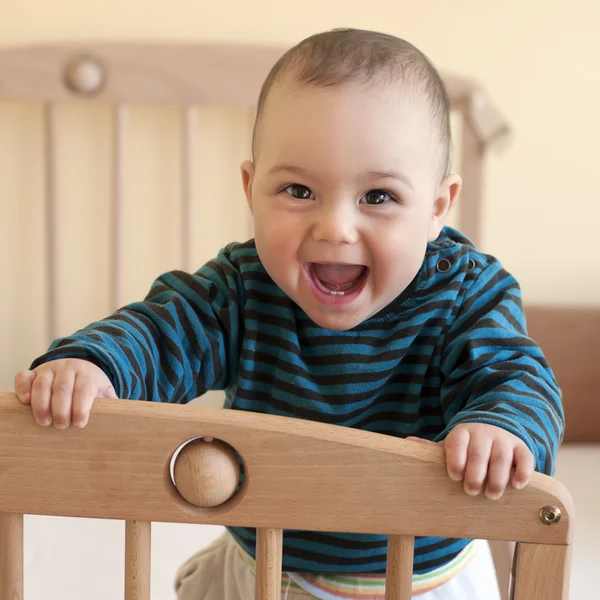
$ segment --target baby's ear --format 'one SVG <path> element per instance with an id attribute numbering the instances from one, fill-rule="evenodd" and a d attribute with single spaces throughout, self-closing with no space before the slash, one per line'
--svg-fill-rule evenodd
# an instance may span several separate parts
<path id="1" fill-rule="evenodd" d="M 241 165 L 241 171 L 243 188 L 247 199 L 251 213 L 253 208 L 252 203 L 252 186 L 254 175 L 254 166 L 253 162 L 249 160 L 245 160 Z"/>
<path id="2" fill-rule="evenodd" d="M 462 185 L 462 181 L 459 175 L 453 173 L 444 177 L 437 189 L 432 208 L 431 220 L 428 241 L 434 241 L 438 237 L 447 220 L 449 214 L 459 194 Z"/>

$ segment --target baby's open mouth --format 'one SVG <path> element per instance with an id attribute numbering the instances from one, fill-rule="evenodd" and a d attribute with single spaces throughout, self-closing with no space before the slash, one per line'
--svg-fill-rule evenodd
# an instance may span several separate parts
<path id="1" fill-rule="evenodd" d="M 344 295 L 349 294 L 357 290 L 361 287 L 368 272 L 368 268 L 364 265 L 346 264 L 322 263 L 310 263 L 309 268 L 309 272 L 315 284 L 320 291 L 332 295 Z"/>

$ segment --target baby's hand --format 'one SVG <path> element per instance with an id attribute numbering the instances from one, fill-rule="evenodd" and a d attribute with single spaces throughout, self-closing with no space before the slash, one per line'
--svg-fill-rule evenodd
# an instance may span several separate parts
<path id="1" fill-rule="evenodd" d="M 453 428 L 444 441 L 448 474 L 455 481 L 463 480 L 466 493 L 478 496 L 487 478 L 485 489 L 486 498 L 500 499 L 510 479 L 515 489 L 521 489 L 528 483 L 534 470 L 534 458 L 527 446 L 522 440 L 513 434 L 499 427 L 481 423 L 465 423 Z"/>
<path id="2" fill-rule="evenodd" d="M 89 361 L 78 359 L 59 359 L 43 364 L 33 370 L 27 370 L 17 373 L 14 382 L 15 391 L 20 401 L 31 406 L 34 417 L 40 425 L 47 426 L 53 423 L 57 429 L 66 429 L 72 424 L 76 427 L 84 427 L 87 423 L 94 400 L 98 397 L 116 397 L 115 392 L 109 379 L 101 369 Z"/>
<path id="3" fill-rule="evenodd" d="M 479 495 L 485 483 L 485 497 L 495 500 L 501 497 L 509 480 L 516 489 L 521 489 L 527 485 L 534 470 L 534 458 L 527 446 L 521 439 L 500 427 L 481 423 L 466 423 L 455 426 L 441 444 L 445 447 L 447 470 L 450 478 L 456 481 L 463 480 L 466 493 L 470 495 Z"/>

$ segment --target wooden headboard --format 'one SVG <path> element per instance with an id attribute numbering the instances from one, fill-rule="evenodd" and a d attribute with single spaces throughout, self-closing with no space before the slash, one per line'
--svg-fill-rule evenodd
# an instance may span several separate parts
<path id="1" fill-rule="evenodd" d="M 263 81 L 272 66 L 287 48 L 254 45 L 174 44 L 144 43 L 70 43 L 0 49 L 0 101 L 42 102 L 50 106 L 60 102 L 93 101 L 121 106 L 139 104 L 175 105 L 185 108 L 194 106 L 243 107 L 253 110 Z M 460 117 L 461 174 L 464 181 L 458 219 L 458 227 L 475 242 L 479 243 L 485 155 L 490 148 L 503 148 L 510 136 L 510 124 L 491 101 L 483 88 L 469 79 L 454 74 L 442 73 L 454 113 Z"/>
<path id="2" fill-rule="evenodd" d="M 556 306 L 539 306 L 531 305 L 526 307 L 526 316 L 530 335 L 542 348 L 562 388 L 566 420 L 565 443 L 600 443 L 600 367 L 599 363 L 600 325 L 600 308 Z"/>
<path id="3" fill-rule="evenodd" d="M 156 104 L 181 107 L 183 136 L 182 151 L 181 243 L 183 257 L 189 256 L 191 212 L 191 199 L 194 194 L 191 159 L 194 110 L 196 106 L 241 107 L 253 111 L 261 83 L 272 65 L 286 49 L 277 47 L 227 45 L 130 43 L 72 43 L 0 49 L 0 102 L 26 102 L 44 105 L 45 137 L 47 159 L 45 200 L 47 218 L 44 229 L 47 242 L 44 259 L 48 282 L 47 294 L 48 338 L 56 336 L 57 291 L 56 277 L 57 232 L 54 211 L 57 200 L 56 151 L 58 133 L 54 110 L 56 104 L 64 102 L 96 102 L 114 105 L 113 181 L 112 186 L 113 220 L 111 255 L 113 305 L 120 303 L 121 267 L 123 237 L 119 217 L 122 211 L 122 122 L 127 105 Z M 600 370 L 593 365 L 600 328 L 600 308 L 545 307 L 528 305 L 526 309 L 532 337 L 540 343 L 563 388 L 567 420 L 566 442 L 600 442 L 600 404 L 596 400 L 600 386 Z M 476 243 L 480 242 L 485 154 L 491 146 L 501 147 L 511 130 L 506 120 L 489 99 L 483 89 L 468 79 L 443 73 L 451 99 L 453 111 L 461 116 L 460 170 L 464 184 L 458 208 L 458 227 Z"/>

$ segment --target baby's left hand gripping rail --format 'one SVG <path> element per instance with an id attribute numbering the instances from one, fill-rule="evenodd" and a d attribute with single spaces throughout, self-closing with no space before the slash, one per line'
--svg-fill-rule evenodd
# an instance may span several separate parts
<path id="1" fill-rule="evenodd" d="M 566 560 L 572 539 L 572 502 L 568 491 L 555 479 L 536 473 L 524 491 L 508 489 L 499 501 L 465 495 L 461 483 L 448 479 L 443 448 L 368 432 L 296 419 L 231 410 L 98 398 L 86 428 L 61 431 L 36 425 L 29 407 L 22 405 L 13 393 L 0 393 L 0 513 L 120 519 L 132 522 L 160 521 L 215 524 L 259 528 L 259 546 L 281 563 L 281 529 L 388 534 L 395 557 L 388 556 L 388 577 L 392 578 L 393 565 L 402 566 L 405 593 L 393 598 L 411 598 L 405 581 L 407 568 L 412 574 L 412 540 L 414 535 L 522 541 L 516 567 L 528 567 L 540 558 L 540 549 L 562 548 Z M 214 445 L 211 457 L 206 454 L 206 442 L 185 444 L 202 436 L 227 443 L 242 459 L 244 475 L 241 486 L 231 479 L 236 466 Z M 230 486 L 219 500 L 207 501 L 204 494 L 214 490 L 214 480 L 205 476 L 219 459 L 230 469 L 221 482 Z M 549 600 L 567 597 L 546 591 L 550 585 L 535 574 L 535 594 L 527 597 Z M 566 589 L 569 561 L 557 585 Z M 262 596 L 278 579 L 273 575 Z"/>

